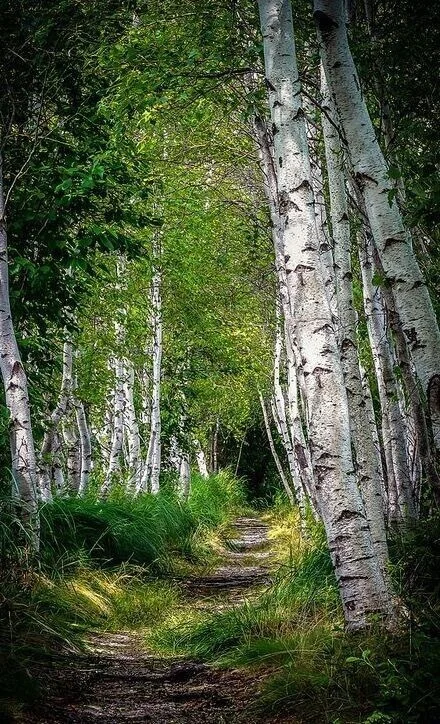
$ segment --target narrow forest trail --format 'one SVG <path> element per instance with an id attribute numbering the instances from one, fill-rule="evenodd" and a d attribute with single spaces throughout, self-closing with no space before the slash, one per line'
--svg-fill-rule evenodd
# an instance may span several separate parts
<path id="1" fill-rule="evenodd" d="M 91 650 L 84 656 L 61 656 L 54 660 L 51 669 L 43 674 L 48 683 L 48 694 L 44 703 L 23 721 L 42 724 L 74 723 L 89 724 L 114 724 L 126 722 L 157 722 L 161 724 L 205 723 L 216 724 L 229 724 L 258 721 L 257 715 L 248 713 L 249 704 L 254 700 L 259 681 L 255 675 L 240 671 L 219 670 L 197 661 L 180 658 L 162 658 L 146 650 L 141 633 L 122 632 L 95 635 L 90 639 Z M 270 580 L 270 563 L 271 555 L 268 538 L 268 526 L 258 518 L 240 518 L 235 522 L 233 538 L 227 541 L 222 565 L 209 575 L 185 579 L 179 582 L 185 596 L 197 610 L 218 610 L 235 605 Z M 274 721 L 265 717 L 264 722 Z"/>

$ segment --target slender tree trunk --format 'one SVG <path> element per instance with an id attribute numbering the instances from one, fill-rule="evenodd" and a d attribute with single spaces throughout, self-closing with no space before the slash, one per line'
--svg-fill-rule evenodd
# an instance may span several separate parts
<path id="1" fill-rule="evenodd" d="M 134 402 L 134 369 L 132 363 L 124 360 L 124 380 L 123 384 L 125 400 L 124 413 L 124 435 L 127 439 L 128 457 L 128 467 L 129 475 L 128 488 L 135 491 L 139 483 L 141 472 L 140 443 L 139 429 Z"/>
<path id="2" fill-rule="evenodd" d="M 2 160 L 0 155 L 0 367 L 4 385 L 5 401 L 10 420 L 9 424 L 11 459 L 11 467 L 13 482 L 13 495 L 19 504 L 21 517 L 28 537 L 30 547 L 37 552 L 39 548 L 39 520 L 37 494 L 37 469 L 26 375 L 22 363 L 14 331 L 10 306 L 9 289 L 8 250 L 3 187 Z"/>
<path id="3" fill-rule="evenodd" d="M 337 108 L 348 151 L 349 162 L 363 198 L 373 237 L 385 277 L 385 283 L 391 287 L 402 329 L 429 409 L 436 447 L 440 449 L 440 333 L 428 291 L 413 251 L 410 236 L 403 224 L 386 163 L 375 135 L 348 43 L 343 0 L 315 0 L 314 9 L 326 77 Z"/>
<path id="4" fill-rule="evenodd" d="M 362 495 L 374 545 L 384 571 L 388 559 L 383 500 L 384 480 L 380 450 L 377 444 L 377 435 L 373 429 L 374 417 L 371 394 L 366 388 L 367 380 L 362 381 L 357 345 L 357 317 L 354 305 L 351 262 L 351 240 L 344 172 L 342 168 L 342 150 L 339 137 L 337 117 L 329 94 L 325 76 L 322 71 L 321 84 L 324 110 L 322 122 L 328 177 L 330 201 L 330 211 L 334 249 L 336 292 L 339 322 L 338 337 L 342 366 L 347 394 L 354 459 L 357 478 Z"/>
<path id="5" fill-rule="evenodd" d="M 152 286 L 152 319 L 153 323 L 152 386 L 151 419 L 149 443 L 144 471 L 137 492 L 148 489 L 153 493 L 157 493 L 159 489 L 159 480 L 161 465 L 161 412 L 160 408 L 161 390 L 162 334 L 163 336 L 162 325 L 161 274 L 161 239 L 158 233 L 153 242 L 154 272 Z"/>
<path id="6" fill-rule="evenodd" d="M 191 474 L 190 469 L 189 454 L 183 451 L 181 455 L 179 470 L 179 489 L 180 495 L 183 501 L 187 502 L 190 492 L 190 484 Z"/>
<path id="7" fill-rule="evenodd" d="M 259 391 L 259 397 L 267 436 L 272 455 L 278 472 L 285 491 L 291 505 L 294 506 L 296 502 L 295 497 L 284 472 L 282 465 L 275 447 L 271 430 L 268 416 L 263 396 Z"/>
<path id="8" fill-rule="evenodd" d="M 80 401 L 76 399 L 75 403 L 76 419 L 79 433 L 81 462 L 80 473 L 80 477 L 78 489 L 78 493 L 81 497 L 87 491 L 92 464 L 92 449 L 90 432 L 84 407 L 84 404 Z"/>
<path id="9" fill-rule="evenodd" d="M 64 493 L 68 491 L 78 493 L 81 480 L 81 444 L 77 422 L 76 413 L 74 406 L 70 404 L 68 412 L 63 419 L 62 428 L 63 426 L 63 435 L 66 451 L 67 477 L 67 488 L 62 491 Z"/>
<path id="10" fill-rule="evenodd" d="M 41 460 L 39 473 L 40 481 L 40 488 L 45 491 L 44 496 L 45 500 L 50 500 L 51 496 L 51 487 L 52 475 L 54 471 L 54 460 L 56 451 L 61 443 L 57 430 L 61 420 L 67 415 L 72 400 L 73 382 L 73 344 L 69 341 L 65 341 L 63 345 L 62 377 L 60 395 L 56 406 L 51 415 L 48 428 L 45 433 L 40 453 L 40 460 Z M 59 491 L 63 486 L 56 485 Z M 57 472 L 58 478 L 60 482 L 60 474 Z"/>
<path id="11" fill-rule="evenodd" d="M 286 453 L 290 474 L 294 489 L 296 499 L 303 517 L 305 514 L 305 497 L 297 462 L 295 455 L 293 442 L 291 438 L 288 424 L 284 394 L 280 382 L 280 366 L 282 347 L 282 339 L 279 315 L 278 315 L 275 346 L 273 379 L 274 385 L 274 393 L 272 403 L 272 411 L 275 424 Z"/>
<path id="12" fill-rule="evenodd" d="M 205 454 L 202 448 L 198 439 L 194 439 L 194 442 L 193 442 L 195 450 L 196 460 L 199 472 L 202 477 L 206 479 L 209 477 Z"/>
<path id="13" fill-rule="evenodd" d="M 375 269 L 367 236 L 364 234 L 360 252 L 360 259 L 365 313 L 378 386 L 379 397 L 381 405 L 383 442 L 387 469 L 388 515 L 390 521 L 394 522 L 415 514 L 414 503 L 411 488 L 411 472 L 408 464 L 407 451 L 407 431 L 400 403 L 400 395 L 394 371 L 397 363 L 392 348 L 384 304 L 380 287 L 375 287 L 373 283 Z"/>
<path id="14" fill-rule="evenodd" d="M 218 473 L 218 439 L 220 426 L 219 421 L 217 417 L 213 432 L 212 441 L 212 471 L 214 474 Z"/>
<path id="15" fill-rule="evenodd" d="M 314 203 L 304 115 L 301 106 L 300 84 L 296 61 L 290 0 L 259 0 L 259 5 L 264 47 L 266 75 L 274 134 L 275 157 L 283 231 L 287 278 L 292 316 L 293 336 L 297 341 L 303 364 L 312 460 L 317 494 L 348 626 L 352 629 L 366 627 L 370 613 L 380 613 L 387 619 L 393 612 L 393 603 L 375 551 L 361 496 L 356 484 L 351 451 L 348 406 L 338 347 L 322 275 L 314 209 Z"/>
<path id="16" fill-rule="evenodd" d="M 304 490 L 307 494 L 314 508 L 316 509 L 316 498 L 314 490 L 310 453 L 305 441 L 297 394 L 297 372 L 300 367 L 299 354 L 295 356 L 293 340 L 291 339 L 292 325 L 289 321 L 291 316 L 285 261 L 285 256 L 282 225 L 279 210 L 278 189 L 273 152 L 273 145 L 269 136 L 267 125 L 261 118 L 255 117 L 253 125 L 253 132 L 259 148 L 260 156 L 260 164 L 263 176 L 263 185 L 269 208 L 271 221 L 279 295 L 284 319 L 286 359 L 288 371 L 287 394 L 287 414 L 296 467 Z"/>
<path id="17" fill-rule="evenodd" d="M 111 445 L 108 465 L 104 482 L 101 488 L 101 495 L 104 496 L 108 495 L 115 475 L 121 468 L 120 459 L 122 454 L 123 444 L 124 418 L 125 399 L 124 390 L 124 371 L 122 359 L 118 358 L 115 363 L 115 377 L 114 406 L 113 425 Z"/>

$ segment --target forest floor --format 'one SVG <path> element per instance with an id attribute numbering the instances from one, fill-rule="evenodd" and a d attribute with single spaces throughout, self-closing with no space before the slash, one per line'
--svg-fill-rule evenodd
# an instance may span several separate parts
<path id="1" fill-rule="evenodd" d="M 256 696 L 260 682 L 255 672 L 219 669 L 200 662 L 179 657 L 161 656 L 148 650 L 143 633 L 124 631 L 118 633 L 90 634 L 87 653 L 62 655 L 53 658 L 49 666 L 41 667 L 37 674 L 46 691 L 45 699 L 21 720 L 30 724 L 116 724 L 126 722 L 157 722 L 161 724 L 231 724 L 261 721 L 256 713 L 249 709 Z M 271 570 L 271 554 L 268 537 L 268 526 L 258 518 L 243 517 L 236 520 L 231 536 L 224 547 L 221 565 L 211 573 L 183 578 L 177 582 L 187 603 L 198 612 L 219 610 L 242 603 L 245 598 L 253 595 L 270 582 Z M 264 722 L 286 722 L 294 720 L 265 718 Z"/>

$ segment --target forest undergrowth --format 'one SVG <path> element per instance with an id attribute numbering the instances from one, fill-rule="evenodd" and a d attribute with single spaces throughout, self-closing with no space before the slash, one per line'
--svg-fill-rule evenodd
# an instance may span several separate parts
<path id="1" fill-rule="evenodd" d="M 43 695 L 31 674 L 33 661 L 43 660 L 56 650 L 76 652 L 87 649 L 87 637 L 92 632 L 141 631 L 147 649 L 164 658 L 181 656 L 226 669 L 254 671 L 263 682 L 252 716 L 290 715 L 302 722 L 437 722 L 440 708 L 440 645 L 438 634 L 440 617 L 438 567 L 440 560 L 440 521 L 437 517 L 391 534 L 392 563 L 390 573 L 405 616 L 401 629 L 387 635 L 373 621 L 369 632 L 346 634 L 337 588 L 322 528 L 310 517 L 305 528 L 297 512 L 281 500 L 257 513 L 268 526 L 272 583 L 247 589 L 242 600 L 219 606 L 214 602 L 202 608 L 182 592 L 179 580 L 212 572 L 221 562 L 234 519 L 248 510 L 242 485 L 226 472 L 207 480 L 193 475 L 191 498 L 184 504 L 165 487 L 158 496 L 144 495 L 133 501 L 116 490 L 108 500 L 97 502 L 92 498 L 59 500 L 43 510 L 41 567 L 36 572 L 20 567 L 11 537 L 2 539 L 3 570 L 0 609 L 1 679 L 0 710 L 6 721 L 20 721 L 19 713 Z M 2 508 L 4 523 L 9 510 Z"/>
<path id="2" fill-rule="evenodd" d="M 80 651 L 86 648 L 85 636 L 92 631 L 134 630 L 158 625 L 167 612 L 177 605 L 180 598 L 179 587 L 173 579 L 211 569 L 219 559 L 218 542 L 223 530 L 247 507 L 242 485 L 225 471 L 206 479 L 193 474 L 191 497 L 184 504 L 166 483 L 158 496 L 144 495 L 134 500 L 116 488 L 107 501 L 97 500 L 91 494 L 84 498 L 61 498 L 41 510 L 41 562 L 37 571 L 23 561 L 22 549 L 15 544 L 20 528 L 9 503 L 3 503 L 1 510 L 0 662 L 0 714 L 11 718 L 25 705 L 31 704 L 41 693 L 29 672 L 32 664 L 56 651 Z"/>

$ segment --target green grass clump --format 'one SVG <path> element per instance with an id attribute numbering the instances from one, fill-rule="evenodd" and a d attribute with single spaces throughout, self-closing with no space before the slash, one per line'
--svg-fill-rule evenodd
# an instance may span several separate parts
<path id="1" fill-rule="evenodd" d="M 158 573 L 164 573 L 172 569 L 173 558 L 180 557 L 194 562 L 207 554 L 206 548 L 201 544 L 203 533 L 229 522 L 244 504 L 244 493 L 240 483 L 225 471 L 206 479 L 193 474 L 189 501 L 183 504 L 173 491 L 167 490 L 156 495 L 146 494 L 133 498 L 118 492 L 109 500 L 101 501 L 91 497 L 57 499 L 41 509 L 41 550 L 43 565 L 59 567 L 81 562 L 93 561 L 100 566 L 114 566 L 128 562 L 135 565 L 146 566 Z"/>
<path id="2" fill-rule="evenodd" d="M 262 639 L 281 639 L 296 627 L 313 625 L 325 615 L 331 615 L 332 625 L 340 624 L 339 600 L 328 552 L 319 549 L 309 551 L 300 563 L 289 570 L 281 569 L 275 584 L 260 595 L 244 601 L 241 605 L 209 615 L 200 621 L 190 617 L 187 623 L 180 621 L 175 626 L 171 620 L 156 632 L 153 640 L 157 646 L 176 651 L 182 651 L 193 656 L 214 660 L 221 659 L 230 663 L 242 658 L 242 651 L 253 642 Z"/>
<path id="3" fill-rule="evenodd" d="M 191 477 L 191 492 L 188 502 L 188 508 L 195 519 L 202 525 L 209 529 L 213 529 L 231 522 L 235 516 L 246 509 L 246 499 L 244 487 L 241 482 L 234 477 L 230 471 L 226 469 L 205 479 L 194 472 Z"/>

